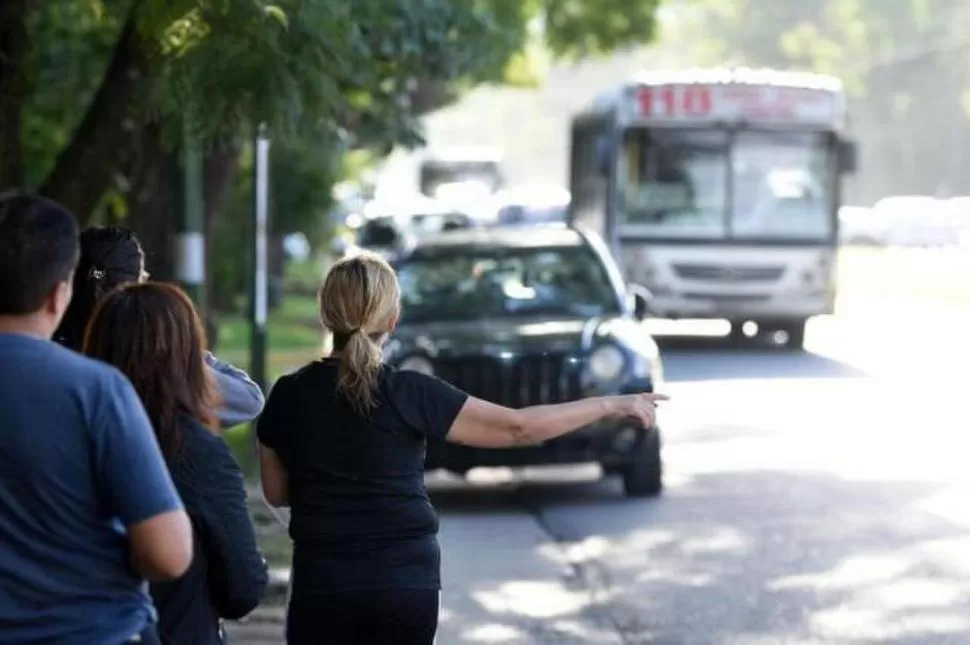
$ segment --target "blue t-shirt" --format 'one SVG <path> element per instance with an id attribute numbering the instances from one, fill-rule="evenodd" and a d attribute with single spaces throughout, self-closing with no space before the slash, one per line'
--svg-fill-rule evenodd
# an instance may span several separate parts
<path id="1" fill-rule="evenodd" d="M 91 645 L 119 645 L 156 620 L 147 587 L 130 563 L 125 527 L 182 506 L 163 459 L 146 413 L 130 382 L 117 370 L 52 343 L 23 335 L 0 333 L 0 632 L 3 644 L 54 643 L 83 643 Z"/>

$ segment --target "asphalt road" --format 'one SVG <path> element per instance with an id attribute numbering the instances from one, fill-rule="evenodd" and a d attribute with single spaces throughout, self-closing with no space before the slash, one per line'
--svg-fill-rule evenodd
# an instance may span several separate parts
<path id="1" fill-rule="evenodd" d="M 625 500 L 616 480 L 600 480 L 594 468 L 574 468 L 511 473 L 497 470 L 473 473 L 471 484 L 433 477 L 434 500 L 441 514 L 445 585 L 438 644 L 521 644 L 796 645 L 873 643 L 916 644 L 970 643 L 970 482 L 966 369 L 970 352 L 969 323 L 946 316 L 889 309 L 868 316 L 812 322 L 806 353 L 787 353 L 760 346 L 729 350 L 709 340 L 668 339 L 663 342 L 671 400 L 662 410 L 667 489 L 661 499 Z M 267 607 L 234 633 L 234 643 L 279 643 L 281 609 Z"/>

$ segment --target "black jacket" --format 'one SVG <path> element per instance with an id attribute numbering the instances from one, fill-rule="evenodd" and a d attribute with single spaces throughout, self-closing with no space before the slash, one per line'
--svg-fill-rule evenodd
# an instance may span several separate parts
<path id="1" fill-rule="evenodd" d="M 261 601 L 268 585 L 267 564 L 258 549 L 254 529 L 248 513 L 243 475 L 224 441 L 196 421 L 186 420 L 183 427 L 184 434 L 178 456 L 170 461 L 169 466 L 173 479 L 193 524 L 195 538 L 193 562 L 185 575 L 176 581 L 152 584 L 151 593 L 159 614 L 159 633 L 165 645 L 212 645 L 221 643 L 219 619 L 239 619 L 251 612 Z"/>

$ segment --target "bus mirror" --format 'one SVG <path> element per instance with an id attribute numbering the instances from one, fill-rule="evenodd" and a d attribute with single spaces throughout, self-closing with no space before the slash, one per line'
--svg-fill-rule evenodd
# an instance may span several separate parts
<path id="1" fill-rule="evenodd" d="M 614 157 L 615 157 L 613 139 L 607 135 L 599 135 L 596 139 L 595 144 L 596 166 L 597 172 L 604 176 L 608 176 L 610 172 Z"/>
<path id="2" fill-rule="evenodd" d="M 844 139 L 839 141 L 839 160 L 840 172 L 848 174 L 852 174 L 857 171 L 858 163 L 858 150 L 857 143 L 852 140 L 846 140 Z"/>

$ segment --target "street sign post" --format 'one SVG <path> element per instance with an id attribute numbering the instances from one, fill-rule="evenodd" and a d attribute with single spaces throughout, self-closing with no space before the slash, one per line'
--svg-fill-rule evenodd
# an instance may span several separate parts
<path id="1" fill-rule="evenodd" d="M 187 126 L 183 127 L 182 156 L 182 195 L 183 201 L 176 240 L 176 278 L 194 302 L 201 316 L 205 317 L 205 239 L 203 229 L 204 208 L 202 151 L 199 142 Z"/>

